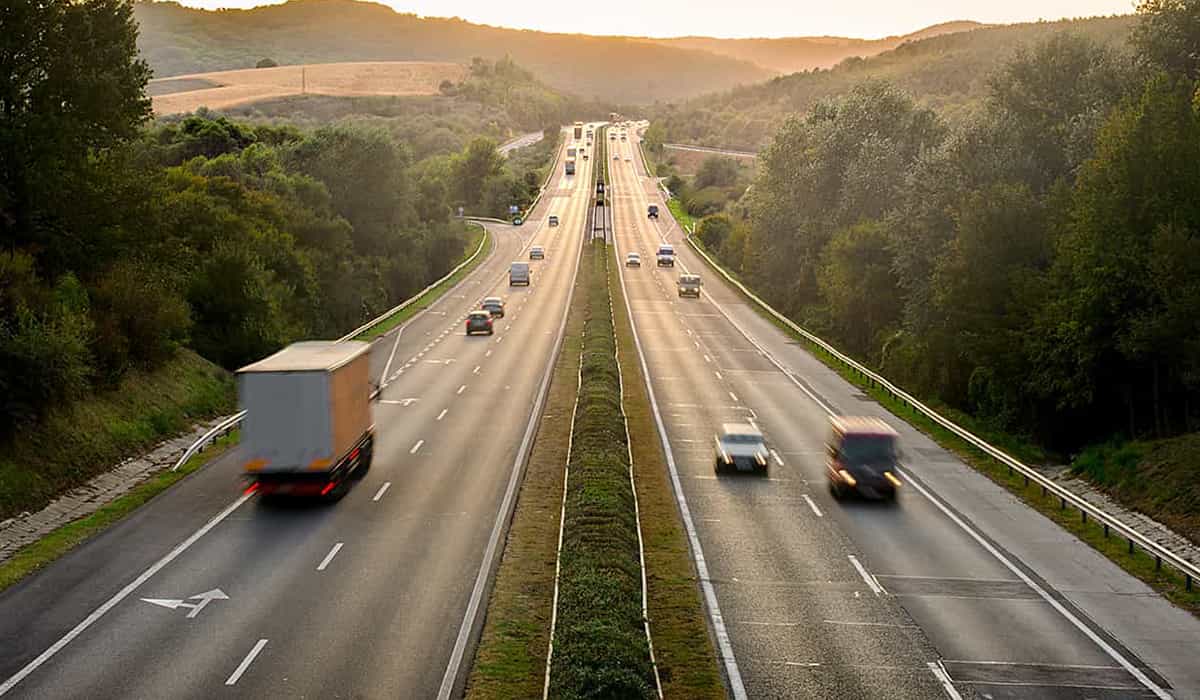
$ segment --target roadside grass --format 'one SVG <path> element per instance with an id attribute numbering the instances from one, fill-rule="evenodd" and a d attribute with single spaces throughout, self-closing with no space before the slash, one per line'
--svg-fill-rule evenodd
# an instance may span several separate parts
<path id="1" fill-rule="evenodd" d="M 96 393 L 55 411 L 38 423 L 24 426 L 0 446 L 0 520 L 43 507 L 60 494 L 87 481 L 118 462 L 188 428 L 195 421 L 231 412 L 236 404 L 233 375 L 184 348 L 175 358 L 153 371 L 131 370 L 115 388 Z"/>
<path id="2" fill-rule="evenodd" d="M 467 700 L 523 700 L 542 696 L 552 610 L 558 533 L 572 414 L 575 404 L 584 315 L 587 301 L 577 279 L 561 350 L 557 359 L 546 403 L 522 482 L 503 553 L 488 604 L 484 625 L 465 691 Z"/>
<path id="3" fill-rule="evenodd" d="M 238 435 L 235 431 L 213 443 L 207 450 L 194 456 L 174 472 L 164 469 L 123 495 L 93 513 L 61 526 L 40 539 L 17 551 L 11 558 L 0 564 L 0 592 L 61 557 L 89 539 L 102 532 L 237 443 Z"/>
<path id="4" fill-rule="evenodd" d="M 1064 507 L 1059 499 L 992 458 L 904 403 L 843 364 L 832 355 L 776 319 L 748 297 L 743 297 L 756 312 L 805 346 L 809 353 L 893 413 L 918 429 L 981 473 L 1008 490 L 1025 503 L 1052 520 L 1175 604 L 1196 616 L 1200 616 L 1200 582 L 1194 581 L 1189 591 L 1182 573 L 1156 562 L 1156 558 L 1108 531 L 1093 519 L 1085 519 L 1073 508 Z M 995 431 L 983 430 L 977 432 L 975 422 L 960 412 L 944 411 L 942 407 L 931 405 L 935 410 L 1024 462 L 1036 462 L 1045 457 L 1038 449 L 1013 436 L 998 435 Z"/>
<path id="5" fill-rule="evenodd" d="M 646 563 L 648 616 L 664 698 L 668 700 L 717 700 L 727 696 L 709 630 L 699 584 L 653 416 L 620 283 L 616 262 L 609 268 L 609 285 L 612 292 L 619 360 L 624 383 L 624 405 L 633 452 L 634 476 L 640 509 Z"/>
<path id="6" fill-rule="evenodd" d="M 676 220 L 685 231 L 694 230 L 697 220 L 687 212 L 682 203 L 677 197 L 672 197 L 666 201 L 669 209 Z"/>
<path id="7" fill-rule="evenodd" d="M 638 522 L 622 408 L 611 302 L 608 290 L 608 250 L 601 240 L 586 245 L 581 271 L 583 292 L 586 298 L 578 400 L 569 465 L 559 566 L 559 591 L 549 689 L 550 698 L 651 698 L 657 696 L 642 610 Z"/>
<path id="8" fill-rule="evenodd" d="M 480 248 L 481 243 L 487 246 L 468 264 L 440 284 L 419 297 L 417 301 L 359 335 L 354 339 L 369 341 L 386 334 L 435 302 L 447 291 L 456 285 L 489 257 L 490 249 L 495 243 L 482 226 L 473 226 L 474 233 L 465 249 L 463 256 L 455 263 L 456 266 L 466 260 Z"/>

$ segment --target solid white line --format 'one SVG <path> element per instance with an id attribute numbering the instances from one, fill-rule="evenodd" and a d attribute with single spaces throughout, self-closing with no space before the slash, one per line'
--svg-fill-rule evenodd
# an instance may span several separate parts
<path id="1" fill-rule="evenodd" d="M 448 409 L 443 409 L 436 418 L 435 420 L 440 421 L 444 418 L 448 411 Z"/>
<path id="2" fill-rule="evenodd" d="M 384 483 L 379 489 L 372 499 L 373 502 L 378 502 L 385 493 L 391 486 L 391 481 Z"/>
<path id="3" fill-rule="evenodd" d="M 848 555 L 848 559 L 861 576 L 864 581 L 876 596 L 880 595 L 885 591 L 882 587 L 854 555 Z"/>
<path id="4" fill-rule="evenodd" d="M 770 452 L 773 458 L 779 466 L 783 466 L 784 463 L 779 453 L 775 449 L 771 449 Z"/>
<path id="5" fill-rule="evenodd" d="M 940 682 L 947 696 L 953 700 L 962 700 L 961 696 L 955 687 L 948 673 L 940 662 L 928 662 L 927 666 L 933 674 Z"/>
<path id="6" fill-rule="evenodd" d="M 824 517 L 821 511 L 817 505 L 809 495 L 805 494 L 804 493 L 803 498 L 817 517 Z"/>
<path id="7" fill-rule="evenodd" d="M 0 696 L 7 693 L 31 673 L 60 651 L 110 610 L 131 594 L 147 580 L 168 565 L 213 528 L 236 510 L 253 496 L 253 491 L 242 495 L 166 555 L 157 561 L 131 582 L 102 604 L 61 638 L 15 674 L 0 685 Z"/>
<path id="8" fill-rule="evenodd" d="M 317 567 L 317 571 L 324 571 L 333 559 L 344 545 L 344 542 L 337 542 L 331 549 Z M 380 490 L 379 495 L 382 495 L 383 491 L 386 490 L 386 486 Z"/>
<path id="9" fill-rule="evenodd" d="M 249 652 L 226 681 L 224 685 L 231 686 L 235 685 L 240 678 L 266 645 L 269 640 L 265 639 L 259 639 Z"/>
<path id="10" fill-rule="evenodd" d="M 410 454 L 414 454 L 420 449 L 424 442 L 424 440 L 422 439 L 417 441 L 410 450 Z"/>
<path id="11" fill-rule="evenodd" d="M 400 339 L 405 326 L 401 326 L 395 334 L 395 341 L 381 376 L 382 382 L 381 390 L 386 387 L 391 380 L 388 375 L 388 371 L 392 364 L 399 346 Z"/>
<path id="12" fill-rule="evenodd" d="M 456 394 L 460 395 L 461 394 L 465 391 L 466 387 L 466 385 L 465 384 L 460 386 L 458 390 L 457 389 Z"/>
<path id="13" fill-rule="evenodd" d="M 1149 690 L 1158 698 L 1166 700 L 1173 696 L 1152 680 L 1140 669 L 1109 644 L 1039 585 L 986 540 L 972 527 L 966 523 L 913 479 L 898 469 L 908 482 L 989 553 L 1031 588 L 1046 602 Z"/>

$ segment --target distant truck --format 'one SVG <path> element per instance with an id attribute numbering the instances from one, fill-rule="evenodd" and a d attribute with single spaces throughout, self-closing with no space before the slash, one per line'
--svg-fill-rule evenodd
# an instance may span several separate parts
<path id="1" fill-rule="evenodd" d="M 578 140 L 583 137 L 583 122 L 578 121 L 574 123 L 574 132 L 573 130 L 574 139 Z"/>
<path id="2" fill-rule="evenodd" d="M 361 478 L 369 470 L 373 453 L 374 429 L 370 402 L 369 343 L 361 342 L 310 341 L 297 343 L 237 371 L 239 401 L 246 414 L 241 431 L 241 448 L 245 457 L 244 473 L 260 493 L 318 496 L 335 501 L 347 493 L 352 481 Z"/>
<path id="3" fill-rule="evenodd" d="M 576 162 L 574 158 L 570 158 L 565 161 L 564 169 L 565 175 L 574 175 L 576 171 Z"/>
<path id="4" fill-rule="evenodd" d="M 577 147 L 568 147 L 567 152 L 567 158 L 575 158 L 577 155 Z"/>

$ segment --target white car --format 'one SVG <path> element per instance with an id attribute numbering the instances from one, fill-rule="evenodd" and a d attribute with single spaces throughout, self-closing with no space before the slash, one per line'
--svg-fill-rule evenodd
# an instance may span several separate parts
<path id="1" fill-rule="evenodd" d="M 545 258 L 545 250 L 543 246 L 539 245 L 535 245 L 530 248 L 529 255 L 530 260 L 541 260 Z"/>
<path id="2" fill-rule="evenodd" d="M 625 264 L 628 267 L 641 267 L 641 262 L 640 255 L 635 252 L 631 252 L 626 255 Z"/>
<path id="3" fill-rule="evenodd" d="M 715 438 L 716 455 L 715 462 L 715 471 L 718 475 L 730 468 L 739 471 L 757 471 L 765 474 L 768 470 L 768 453 L 762 433 L 754 425 L 737 423 L 727 423 L 721 425 L 721 431 Z"/>

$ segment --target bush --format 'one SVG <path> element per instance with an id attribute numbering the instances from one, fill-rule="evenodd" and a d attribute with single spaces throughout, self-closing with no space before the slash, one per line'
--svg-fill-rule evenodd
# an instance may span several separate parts
<path id="1" fill-rule="evenodd" d="M 711 215 L 705 217 L 698 223 L 696 232 L 705 247 L 711 251 L 719 251 L 724 243 L 733 232 L 733 224 L 730 218 L 724 215 Z"/>
<path id="2" fill-rule="evenodd" d="M 278 63 L 270 58 L 263 58 L 257 62 L 255 67 L 259 69 L 264 68 L 277 67 Z"/>
<path id="3" fill-rule="evenodd" d="M 92 295 L 92 309 L 96 327 L 93 349 L 99 371 L 109 381 L 114 381 L 132 365 L 152 368 L 173 357 L 178 348 L 187 341 L 192 322 L 188 305 L 154 269 L 130 260 L 116 263 L 95 285 Z"/>
<path id="4" fill-rule="evenodd" d="M 726 202 L 726 194 L 720 189 L 713 186 L 686 194 L 682 197 L 685 208 L 692 217 L 705 217 L 722 211 Z"/>

